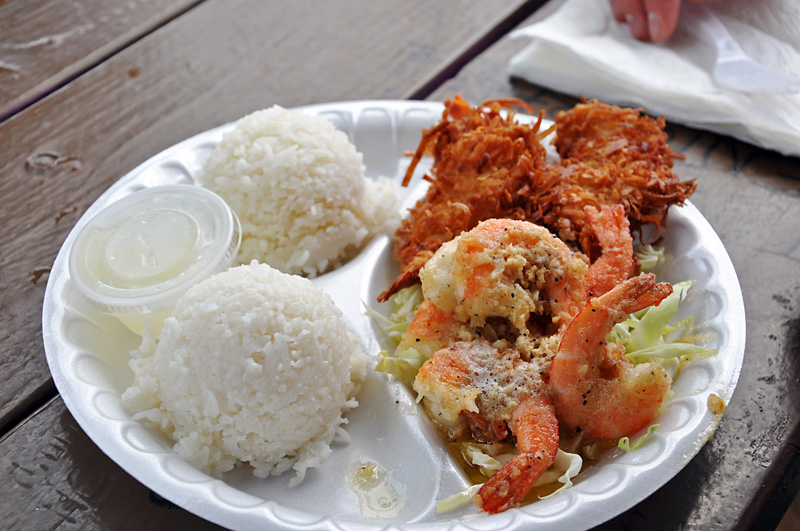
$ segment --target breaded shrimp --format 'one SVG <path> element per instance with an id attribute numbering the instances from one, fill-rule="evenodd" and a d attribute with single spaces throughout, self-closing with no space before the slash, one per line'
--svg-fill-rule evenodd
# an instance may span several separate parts
<path id="1" fill-rule="evenodd" d="M 539 129 L 542 118 L 532 124 L 518 124 L 515 119 L 514 106 L 532 113 L 532 108 L 520 99 L 489 100 L 476 107 L 469 106 L 459 95 L 447 101 L 440 122 L 425 131 L 409 166 L 403 185 L 407 185 L 422 155 L 433 155 L 434 161 L 430 174 L 424 177 L 431 184 L 426 194 L 410 211 L 398 230 L 394 253 L 401 266 L 401 274 L 377 299 L 382 302 L 401 289 L 417 283 L 419 270 L 441 245 L 476 225 L 480 221 L 495 217 L 509 217 L 529 219 L 523 204 L 550 188 L 542 179 L 541 169 L 545 160 L 545 149 L 539 142 L 543 136 Z"/>
<path id="2" fill-rule="evenodd" d="M 529 221 L 544 225 L 568 244 L 580 241 L 583 253 L 591 256 L 589 246 L 595 243 L 583 227 L 587 224 L 586 206 L 599 208 L 605 205 L 621 205 L 635 232 L 645 225 L 663 226 L 670 205 L 683 203 L 696 189 L 695 181 L 682 181 L 672 170 L 673 160 L 681 156 L 668 148 L 664 120 L 650 118 L 637 109 L 622 108 L 594 101 L 584 102 L 556 116 L 554 143 L 561 157 L 560 163 L 547 164 L 541 141 L 552 130 L 540 131 L 542 115 L 532 124 L 516 123 L 512 107 L 518 107 L 530 113 L 532 109 L 521 100 L 491 100 L 473 108 L 457 95 L 446 102 L 441 121 L 424 132 L 404 180 L 406 186 L 422 155 L 433 155 L 433 166 L 424 179 L 431 183 L 427 193 L 410 211 L 398 230 L 394 253 L 401 266 L 401 274 L 377 299 L 382 302 L 401 289 L 417 282 L 419 271 L 442 244 L 489 218 L 509 218 Z"/>

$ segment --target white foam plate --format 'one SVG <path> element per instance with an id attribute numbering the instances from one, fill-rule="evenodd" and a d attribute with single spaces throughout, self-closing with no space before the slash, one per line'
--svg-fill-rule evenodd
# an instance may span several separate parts
<path id="1" fill-rule="evenodd" d="M 479 515 L 472 506 L 442 516 L 435 513 L 435 503 L 469 484 L 410 393 L 398 383 L 371 370 L 359 396 L 360 406 L 348 414 L 351 442 L 335 441 L 333 454 L 320 468 L 310 470 L 303 484 L 289 489 L 290 475 L 260 479 L 253 477 L 248 466 L 236 469 L 219 480 L 196 470 L 172 453 L 170 440 L 134 421 L 119 397 L 132 381 L 128 351 L 137 347 L 140 339 L 112 317 L 91 311 L 72 288 L 66 265 L 68 253 L 79 229 L 104 206 L 141 188 L 165 184 L 192 183 L 215 144 L 231 124 L 201 133 L 160 153 L 121 178 L 91 206 L 69 234 L 51 270 L 44 301 L 43 318 L 44 345 L 51 373 L 66 405 L 85 432 L 112 460 L 153 491 L 203 518 L 233 529 L 303 528 L 316 529 L 384 528 L 391 523 L 397 528 L 445 529 L 457 522 L 472 529 L 567 529 L 592 527 L 627 510 L 657 490 L 686 465 L 711 436 L 720 420 L 708 410 L 707 399 L 712 393 L 729 402 L 743 361 L 745 338 L 745 311 L 737 276 L 721 241 L 701 213 L 691 204 L 670 211 L 665 238 L 667 261 L 658 278 L 672 282 L 690 279 L 697 281 L 679 316 L 693 315 L 697 330 L 718 355 L 690 365 L 674 383 L 674 394 L 658 420 L 661 426 L 649 442 L 634 452 L 611 451 L 580 475 L 571 489 L 524 507 L 493 516 Z M 384 174 L 401 180 L 410 161 L 403 152 L 417 147 L 422 129 L 438 121 L 443 107 L 439 103 L 399 101 L 365 101 L 308 106 L 303 111 L 324 116 L 345 131 L 363 154 L 369 178 Z M 357 257 L 339 269 L 313 280 L 332 296 L 372 357 L 389 344 L 364 310 L 362 300 L 384 315 L 387 309 L 375 300 L 398 273 L 387 235 L 373 240 Z M 363 493 L 352 484 L 355 470 L 364 463 L 374 463 L 387 474 L 386 499 L 394 502 L 393 509 L 376 515 L 365 505 Z M 418 175 L 405 197 L 404 210 L 424 192 Z M 427 168 L 424 160 L 417 173 Z"/>

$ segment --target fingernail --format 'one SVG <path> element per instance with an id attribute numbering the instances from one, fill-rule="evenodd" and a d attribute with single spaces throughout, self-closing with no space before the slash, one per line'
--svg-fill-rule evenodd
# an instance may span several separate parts
<path id="1" fill-rule="evenodd" d="M 665 37 L 663 34 L 663 21 L 662 17 L 658 14 L 654 12 L 650 12 L 648 15 L 648 27 L 651 39 L 654 41 L 661 41 L 665 39 Z"/>
<path id="2" fill-rule="evenodd" d="M 635 38 L 640 39 L 646 39 L 648 36 L 648 30 L 644 23 L 642 19 L 631 14 L 627 14 L 625 18 L 626 22 L 630 28 L 632 33 Z"/>

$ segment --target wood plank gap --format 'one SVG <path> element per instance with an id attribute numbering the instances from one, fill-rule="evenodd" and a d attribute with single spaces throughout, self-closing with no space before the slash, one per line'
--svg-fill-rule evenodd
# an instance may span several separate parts
<path id="1" fill-rule="evenodd" d="M 22 402 L 16 407 L 11 409 L 8 413 L 0 417 L 0 444 L 4 440 L 7 435 L 23 424 L 27 419 L 31 418 L 56 398 L 58 397 L 58 392 L 56 387 L 52 378 L 48 378 L 35 392 L 31 393 L 30 399 Z"/>
<path id="2" fill-rule="evenodd" d="M 51 94 L 61 89 L 122 51 L 195 8 L 206 0 L 195 0 L 184 3 L 177 3 L 160 17 L 132 30 L 104 46 L 87 55 L 84 59 L 75 63 L 63 71 L 59 73 L 60 81 L 52 82 L 53 76 L 18 96 L 5 111 L 0 112 L 0 124 Z"/>
<path id="3" fill-rule="evenodd" d="M 522 5 L 507 16 L 481 38 L 461 52 L 454 55 L 452 59 L 437 73 L 432 76 L 417 89 L 410 93 L 406 99 L 413 100 L 423 100 L 430 96 L 434 91 L 448 80 L 456 76 L 462 68 L 537 11 L 548 0 L 531 0 Z"/>

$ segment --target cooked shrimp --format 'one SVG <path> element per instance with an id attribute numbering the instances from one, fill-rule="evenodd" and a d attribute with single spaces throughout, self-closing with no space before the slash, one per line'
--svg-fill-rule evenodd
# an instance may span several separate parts
<path id="1" fill-rule="evenodd" d="M 435 352 L 460 340 L 470 340 L 473 336 L 465 324 L 457 320 L 449 313 L 443 311 L 430 301 L 425 300 L 419 305 L 412 320 L 404 333 L 396 350 L 397 354 L 412 347 L 425 358 L 430 358 Z"/>
<path id="2" fill-rule="evenodd" d="M 455 439 L 461 434 L 468 421 L 462 412 L 478 412 L 476 400 L 481 390 L 473 383 L 471 375 L 471 361 L 461 347 L 454 346 L 437 352 L 420 367 L 412 388 L 417 392 L 417 401 L 422 403 L 432 419 L 450 438 Z"/>
<path id="3" fill-rule="evenodd" d="M 600 296 L 630 277 L 634 267 L 633 248 L 629 222 L 622 205 L 605 206 L 600 209 L 590 206 L 584 208 L 587 221 L 581 236 L 581 243 L 584 250 L 593 248 L 589 242 L 594 237 L 600 246 L 600 255 L 592 263 L 584 282 L 584 288 L 587 297 Z"/>
<path id="4" fill-rule="evenodd" d="M 566 325 L 577 313 L 590 296 L 602 294 L 629 277 L 634 265 L 632 243 L 628 221 L 621 206 L 603 207 L 599 210 L 589 205 L 587 212 L 586 239 L 597 239 L 601 253 L 591 266 L 545 228 L 526 221 L 506 219 L 493 219 L 482 222 L 476 227 L 442 246 L 420 272 L 424 296 L 442 309 L 474 327 L 482 326 L 489 317 L 506 317 L 518 331 L 524 331 L 532 314 L 549 315 L 556 326 Z M 547 335 L 554 333 L 555 329 L 542 331 Z"/>
<path id="5" fill-rule="evenodd" d="M 474 499 L 476 506 L 489 513 L 498 513 L 519 504 L 544 471 L 552 464 L 557 454 L 559 441 L 558 424 L 554 408 L 549 399 L 539 395 L 533 395 L 524 399 L 514 412 L 511 421 L 511 430 L 515 435 L 520 453 L 491 476 L 479 490 Z"/>
<path id="6" fill-rule="evenodd" d="M 632 435 L 649 424 L 656 416 L 670 389 L 671 378 L 659 363 L 644 363 L 635 365 L 622 356 L 607 358 L 606 337 L 616 323 L 623 321 L 629 314 L 659 303 L 673 291 L 669 283 L 656 283 L 653 274 L 643 274 L 628 280 L 598 298 L 591 299 L 564 331 L 558 351 L 552 362 L 549 374 L 549 385 L 558 417 L 562 424 L 579 432 L 585 431 L 597 440 L 609 440 Z"/>
<path id="7" fill-rule="evenodd" d="M 470 419 L 470 415 L 458 418 L 463 413 L 476 413 L 488 422 L 508 422 L 522 397 L 533 394 L 543 394 L 546 389 L 541 377 L 546 371 L 546 361 L 538 359 L 527 361 L 506 341 L 491 342 L 479 338 L 466 342 L 458 342 L 437 352 L 423 364 L 418 373 L 413 387 L 423 405 L 429 412 L 434 420 L 450 430 Z M 470 423 L 477 433 L 486 432 L 481 424 Z M 502 440 L 490 436 L 491 441 Z"/>
<path id="8" fill-rule="evenodd" d="M 505 317 L 518 330 L 524 330 L 531 314 L 552 316 L 552 323 L 567 323 L 584 302 L 582 282 L 588 268 L 586 262 L 575 254 L 560 240 L 556 238 L 545 228 L 529 222 L 506 219 L 493 219 L 482 222 L 475 228 L 441 247 L 420 272 L 424 296 L 444 311 L 453 313 L 456 318 L 475 327 L 483 326 L 490 317 Z"/>
<path id="9" fill-rule="evenodd" d="M 542 378 L 544 367 L 538 360 L 526 361 L 505 340 L 492 343 L 479 339 L 472 342 L 461 342 L 437 352 L 421 367 L 413 387 L 432 418 L 454 439 L 469 424 L 474 439 L 489 441 L 502 441 L 507 437 L 509 429 L 516 438 L 517 445 L 521 453 L 495 473 L 481 488 L 475 498 L 475 503 L 487 512 L 500 512 L 521 501 L 539 477 L 552 463 L 558 449 L 558 424 Z"/>

